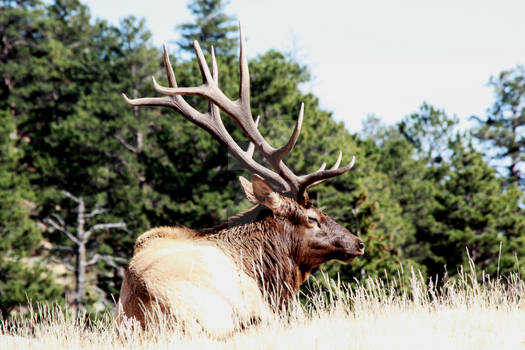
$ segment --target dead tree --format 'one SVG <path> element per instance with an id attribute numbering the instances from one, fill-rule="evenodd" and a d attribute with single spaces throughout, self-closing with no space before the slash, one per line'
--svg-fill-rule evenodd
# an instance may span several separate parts
<path id="1" fill-rule="evenodd" d="M 55 262 L 63 265 L 70 271 L 74 272 L 75 282 L 75 295 L 73 305 L 76 316 L 85 310 L 83 303 L 85 292 L 86 272 L 89 267 L 95 265 L 97 262 L 102 261 L 115 268 L 119 268 L 118 263 L 125 263 L 127 260 L 114 256 L 87 251 L 87 245 L 95 232 L 99 231 L 116 229 L 127 230 L 126 224 L 122 222 L 112 223 L 98 223 L 86 228 L 86 220 L 108 211 L 106 209 L 96 206 L 92 211 L 87 211 L 84 199 L 73 195 L 67 191 L 61 191 L 65 196 L 74 201 L 77 205 L 76 225 L 74 230 L 70 230 L 68 225 L 62 217 L 56 213 L 52 214 L 43 221 L 53 229 L 62 233 L 75 245 L 73 247 L 69 246 L 57 245 L 53 246 L 52 251 L 66 251 L 71 253 L 70 259 L 58 258 L 51 256 L 51 260 Z M 75 262 L 74 266 L 70 263 L 71 259 Z"/>

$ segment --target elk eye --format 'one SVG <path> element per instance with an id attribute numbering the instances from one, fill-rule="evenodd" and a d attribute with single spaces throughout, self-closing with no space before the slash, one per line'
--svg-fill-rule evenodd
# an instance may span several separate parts
<path id="1" fill-rule="evenodd" d="M 317 218 L 313 217 L 308 217 L 308 220 L 310 224 L 317 224 L 319 223 Z"/>

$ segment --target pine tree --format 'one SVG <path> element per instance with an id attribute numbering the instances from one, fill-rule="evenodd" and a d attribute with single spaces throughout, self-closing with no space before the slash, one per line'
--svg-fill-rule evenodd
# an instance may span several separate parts
<path id="1" fill-rule="evenodd" d="M 50 271 L 41 265 L 42 259 L 33 256 L 42 239 L 42 234 L 31 217 L 34 206 L 34 195 L 30 189 L 27 179 L 19 172 L 18 163 L 20 152 L 15 145 L 14 120 L 9 111 L 0 111 L 0 234 L 2 238 L 0 242 L 0 316 L 9 316 L 11 311 L 20 305 L 25 305 L 31 302 L 51 302 L 58 299 L 61 294 L 61 288 L 54 283 Z"/>
<path id="2" fill-rule="evenodd" d="M 69 104 L 72 108 L 64 111 L 59 120 L 50 122 L 49 132 L 45 137 L 45 146 L 42 156 L 51 161 L 43 163 L 39 158 L 35 159 L 39 173 L 43 175 L 38 184 L 43 189 L 43 209 L 40 214 L 41 219 L 48 217 L 56 211 L 57 202 L 61 208 L 68 208 L 71 202 L 61 194 L 63 190 L 68 190 L 84 201 L 87 209 L 103 203 L 107 211 L 99 216 L 100 222 L 126 222 L 130 232 L 114 230 L 102 238 L 97 237 L 91 253 L 100 256 L 111 256 L 123 258 L 116 262 L 121 266 L 131 253 L 135 237 L 152 225 L 147 211 L 153 195 L 147 179 L 147 171 L 144 156 L 151 147 L 146 136 L 154 131 L 153 124 L 159 119 L 159 115 L 147 110 L 135 110 L 126 105 L 120 93 L 130 87 L 136 95 L 152 94 L 151 76 L 158 73 L 161 60 L 159 52 L 153 46 L 150 33 L 142 22 L 131 16 L 122 20 L 119 27 L 111 27 L 104 21 L 98 21 L 84 33 L 88 36 L 81 41 L 86 45 L 80 48 L 83 53 L 76 59 L 82 69 L 62 72 L 61 78 L 65 80 L 76 80 L 82 93 L 71 97 Z M 110 294 L 118 294 L 121 280 L 117 266 L 106 259 L 97 263 L 97 287 L 107 293 L 107 305 L 111 303 Z M 49 233 L 55 243 L 65 245 L 64 239 Z M 73 5 L 69 10 L 75 13 L 79 10 Z"/>
<path id="3" fill-rule="evenodd" d="M 478 121 L 478 126 L 474 133 L 483 143 L 489 145 L 486 152 L 491 159 L 502 161 L 507 170 L 505 176 L 510 184 L 517 184 L 525 189 L 525 95 L 525 66 L 519 66 L 514 69 L 501 72 L 498 77 L 490 79 L 490 85 L 494 88 L 495 101 L 493 105 L 488 111 L 487 119 L 482 119 L 478 117 L 472 117 Z"/>
<path id="4" fill-rule="evenodd" d="M 434 190 L 434 184 L 428 177 L 428 170 L 427 160 L 415 158 L 416 150 L 412 143 L 407 141 L 400 133 L 398 127 L 383 127 L 375 117 L 369 117 L 365 125 L 366 130 L 371 131 L 370 136 L 360 142 L 360 147 L 365 151 L 363 156 L 366 160 L 363 176 L 359 183 L 366 189 L 370 201 L 376 203 L 379 219 L 376 224 L 374 236 L 376 246 L 381 248 L 387 256 L 378 255 L 378 263 L 372 258 L 369 265 L 364 266 L 365 272 L 368 268 L 372 276 L 383 276 L 385 272 L 390 278 L 397 276 L 397 272 L 413 267 L 425 274 L 427 268 L 422 263 L 420 257 L 424 256 L 428 247 L 417 240 L 417 224 L 428 219 L 428 212 L 433 205 L 432 194 Z M 375 268 L 371 268 L 377 264 L 383 264 Z"/>
<path id="5" fill-rule="evenodd" d="M 18 171 L 29 179 L 31 188 L 35 193 L 35 220 L 42 220 L 56 210 L 56 206 L 65 208 L 69 205 L 61 194 L 61 190 L 68 189 L 84 199 L 88 207 L 104 202 L 109 210 L 100 217 L 104 222 L 127 221 L 131 229 L 139 233 L 151 226 L 144 213 L 146 197 L 142 202 L 140 183 L 144 170 L 135 153 L 130 152 L 126 146 L 137 140 L 148 124 L 148 112 L 135 118 L 119 94 L 127 86 L 132 86 L 140 92 L 146 85 L 148 94 L 153 88 L 143 82 L 159 70 L 160 54 L 152 46 L 149 32 L 134 19 L 127 19 L 119 29 L 99 20 L 92 23 L 88 9 L 77 0 L 58 0 L 45 6 L 36 1 L 34 7 L 26 6 L 2 9 L 1 16 L 6 16 L 8 40 L 3 42 L 11 43 L 5 51 L 7 63 L 0 66 L 7 79 L 2 79 L 2 109 L 7 108 L 16 123 L 14 135 L 21 154 L 18 163 Z M 127 257 L 133 244 L 134 236 L 128 233 L 113 233 L 96 245 L 96 253 Z M 120 281 L 115 268 L 99 262 L 99 287 L 106 291 L 118 292 Z M 43 232 L 53 245 L 65 243 L 49 232 Z M 122 70 L 130 63 L 130 71 Z"/>
<path id="6" fill-rule="evenodd" d="M 484 271 L 494 276 L 498 273 L 519 272 L 519 266 L 523 265 L 525 228 L 525 218 L 519 204 L 524 195 L 514 186 L 504 188 L 494 171 L 482 158 L 481 154 L 475 150 L 470 141 L 459 136 L 451 142 L 452 156 L 448 170 L 439 189 L 435 194 L 437 204 L 430 214 L 432 219 L 419 226 L 418 240 L 429 242 L 430 252 L 424 261 L 432 275 L 441 274 L 445 264 L 450 275 L 455 274 L 462 264 L 466 267 L 469 254 L 479 272 Z M 502 243 L 501 256 L 499 248 Z"/>
<path id="7" fill-rule="evenodd" d="M 399 132 L 413 145 L 420 158 L 426 159 L 430 165 L 435 165 L 441 163 L 447 156 L 449 138 L 453 135 L 454 128 L 458 123 L 457 117 L 448 117 L 445 112 L 425 102 L 420 107 L 420 111 L 406 116 L 402 121 L 398 123 Z"/>
<path id="8" fill-rule="evenodd" d="M 3 78 L 0 82 L 0 234 L 2 238 L 0 245 L 0 313 L 6 318 L 17 306 L 26 304 L 30 301 L 35 302 L 53 301 L 60 297 L 61 288 L 54 284 L 50 271 L 41 265 L 42 258 L 34 255 L 42 239 L 41 233 L 32 217 L 37 206 L 35 193 L 31 189 L 28 179 L 28 173 L 22 165 L 21 159 L 24 155 L 23 148 L 29 139 L 21 136 L 17 124 L 23 121 L 32 107 L 31 97 L 35 87 L 30 85 L 33 81 L 35 74 L 32 69 L 39 61 L 42 53 L 40 43 L 42 36 L 42 31 L 46 24 L 43 20 L 44 7 L 40 1 L 3 1 L 0 13 L 0 70 Z"/>
<path id="9" fill-rule="evenodd" d="M 222 0 L 194 0 L 188 6 L 191 12 L 194 17 L 194 21 L 181 24 L 176 27 L 181 32 L 182 38 L 178 43 L 179 47 L 184 51 L 189 52 L 193 52 L 193 43 L 195 39 L 201 44 L 206 51 L 213 45 L 218 56 L 230 56 L 234 55 L 237 48 L 237 41 L 231 37 L 238 28 L 231 23 L 235 18 L 223 12 L 227 2 Z"/>

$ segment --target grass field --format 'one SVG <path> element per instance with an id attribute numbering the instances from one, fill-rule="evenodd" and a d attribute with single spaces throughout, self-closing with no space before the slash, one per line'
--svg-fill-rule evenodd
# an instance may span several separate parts
<path id="1" fill-rule="evenodd" d="M 354 288 L 334 281 L 322 281 L 323 288 L 312 287 L 316 291 L 306 303 L 297 303 L 286 316 L 277 317 L 265 323 L 239 331 L 226 339 L 210 339 L 202 331 L 183 332 L 170 325 L 162 324 L 146 333 L 139 332 L 130 328 L 121 330 L 120 336 L 115 332 L 110 314 L 97 321 L 75 320 L 57 308 L 38 307 L 33 310 L 31 319 L 14 325 L 2 322 L 0 330 L 0 349 L 167 349 L 368 349 L 525 349 L 525 282 L 516 276 L 510 276 L 496 280 L 483 279 L 479 282 L 473 273 L 461 273 L 458 278 L 450 279 L 436 287 L 432 283 L 426 282 L 416 273 L 411 272 L 409 288 L 400 289 L 394 279 L 389 285 L 376 280 L 368 280 Z"/>

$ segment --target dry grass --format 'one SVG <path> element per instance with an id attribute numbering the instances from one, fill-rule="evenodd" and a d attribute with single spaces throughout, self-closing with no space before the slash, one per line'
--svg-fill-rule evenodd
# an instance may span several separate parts
<path id="1" fill-rule="evenodd" d="M 30 321 L 9 326 L 4 321 L 0 327 L 0 348 L 5 349 L 138 349 L 181 348 L 186 349 L 426 349 L 525 349 L 525 282 L 514 276 L 493 281 L 486 278 L 478 282 L 474 273 L 461 273 L 459 278 L 448 280 L 438 288 L 431 283 L 425 283 L 419 275 L 412 272 L 410 286 L 403 293 L 394 280 L 389 285 L 376 280 L 370 280 L 352 288 L 333 281 L 323 281 L 324 288 L 318 290 L 305 305 L 296 304 L 289 314 L 239 332 L 224 340 L 211 339 L 199 329 L 184 333 L 167 322 L 158 326 L 144 334 L 131 328 L 122 329 L 119 336 L 112 326 L 111 315 L 96 322 L 79 321 L 67 316 L 60 310 L 41 307 L 34 310 Z"/>

